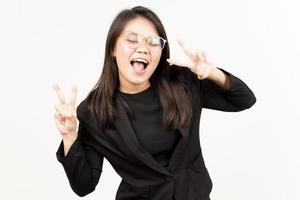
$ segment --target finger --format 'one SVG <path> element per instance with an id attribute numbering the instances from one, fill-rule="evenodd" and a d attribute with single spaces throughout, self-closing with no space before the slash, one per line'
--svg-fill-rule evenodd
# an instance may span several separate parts
<path id="1" fill-rule="evenodd" d="M 167 63 L 168 61 L 170 65 L 177 65 L 177 66 L 190 68 L 191 67 L 187 62 L 181 61 L 174 59 L 167 59 Z"/>
<path id="2" fill-rule="evenodd" d="M 182 39 L 177 39 L 177 41 L 185 53 L 187 55 L 192 58 L 193 56 L 194 58 L 194 54 L 193 53 L 187 46 L 183 41 Z"/>
<path id="3" fill-rule="evenodd" d="M 196 69 L 191 69 L 191 71 L 195 73 L 197 75 L 198 79 L 202 80 L 203 79 L 205 78 L 205 75 L 198 71 L 200 70 Z"/>
<path id="4" fill-rule="evenodd" d="M 62 109 L 62 108 L 61 104 L 56 104 L 54 107 L 56 112 L 60 113 Z"/>
<path id="5" fill-rule="evenodd" d="M 202 70 L 200 69 L 196 66 L 196 67 L 191 68 L 191 71 L 197 74 L 201 73 Z"/>
<path id="6" fill-rule="evenodd" d="M 60 113 L 62 116 L 69 119 L 74 117 L 73 111 L 69 110 L 62 110 Z"/>
<path id="7" fill-rule="evenodd" d="M 65 105 L 57 104 L 55 105 L 55 109 L 64 119 L 67 118 L 71 118 L 76 117 L 76 112 L 74 115 L 75 110 L 74 112 L 73 106 L 69 105 Z"/>
<path id="8" fill-rule="evenodd" d="M 64 119 L 62 115 L 58 112 L 56 111 L 54 114 L 54 118 L 59 121 L 59 122 L 63 124 L 64 123 Z"/>
<path id="9" fill-rule="evenodd" d="M 56 125 L 58 129 L 61 133 L 62 134 L 64 134 L 65 130 L 65 128 L 63 124 L 64 123 L 61 123 L 56 117 L 55 120 L 54 119 Z"/>
<path id="10" fill-rule="evenodd" d="M 208 74 L 208 72 L 207 68 L 202 68 L 204 69 L 198 69 L 197 75 L 199 79 L 202 79 L 200 80 L 207 78 Z"/>
<path id="11" fill-rule="evenodd" d="M 202 51 L 198 50 L 197 49 L 196 54 L 197 58 L 199 59 L 200 63 L 203 63 L 205 60 L 205 58 Z"/>
<path id="12" fill-rule="evenodd" d="M 63 93 L 58 84 L 53 84 L 53 87 L 56 92 L 59 99 L 60 103 L 65 104 L 65 95 L 64 97 Z"/>
<path id="13" fill-rule="evenodd" d="M 75 110 L 73 110 L 71 114 L 71 117 L 75 119 L 77 119 L 77 114 Z"/>
<path id="14" fill-rule="evenodd" d="M 198 79 L 202 80 L 206 78 L 204 75 L 198 75 L 200 74 L 197 75 Z"/>
<path id="15" fill-rule="evenodd" d="M 212 59 L 210 58 L 208 54 L 204 51 L 203 50 L 203 55 L 205 59 L 206 60 L 210 63 L 213 63 Z"/>
<path id="16" fill-rule="evenodd" d="M 77 95 L 77 86 L 75 85 L 72 86 L 72 91 L 70 97 L 70 105 L 71 103 L 74 107 L 75 106 Z"/>

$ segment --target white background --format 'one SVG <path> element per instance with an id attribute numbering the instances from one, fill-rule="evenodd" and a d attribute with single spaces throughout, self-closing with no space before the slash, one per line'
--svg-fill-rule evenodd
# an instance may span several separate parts
<path id="1" fill-rule="evenodd" d="M 296 0 L 238 0 L 182 1 L 174 0 L 146 1 L 52 0 L 0 0 L 0 90 L 1 94 L 0 113 L 1 134 L 0 145 L 0 199 L 28 199 L 32 200 L 79 199 L 71 189 L 62 166 L 56 159 L 55 154 L 61 139 L 53 119 L 54 106 L 58 100 L 51 83 L 58 82 L 67 94 L 70 90 L 71 84 L 76 83 L 79 87 L 77 105 L 84 98 L 101 75 L 106 35 L 113 19 L 122 9 L 144 4 L 158 14 L 166 28 L 172 56 L 185 58 L 175 39 L 180 36 L 191 48 L 205 50 L 213 59 L 216 64 L 242 79 L 254 92 L 258 100 L 251 109 L 235 113 L 229 113 L 211 110 L 203 110 L 200 131 L 200 138 L 206 164 L 214 184 L 211 196 L 212 200 L 267 200 L 293 200 L 300 199 L 299 189 L 300 181 L 300 133 L 299 129 L 300 117 L 300 86 L 299 82 L 300 28 L 300 3 Z M 83 199 L 114 199 L 120 178 L 105 159 L 101 177 L 96 190 Z"/>

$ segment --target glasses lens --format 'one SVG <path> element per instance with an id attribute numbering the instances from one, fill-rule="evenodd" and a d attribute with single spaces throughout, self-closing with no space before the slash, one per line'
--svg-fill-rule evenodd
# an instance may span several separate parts
<path id="1" fill-rule="evenodd" d="M 153 36 L 149 38 L 148 43 L 149 48 L 153 51 L 161 51 L 163 49 L 165 41 L 164 43 L 164 41 L 161 37 L 157 36 Z"/>
<path id="2" fill-rule="evenodd" d="M 126 44 L 129 46 L 127 47 L 134 48 L 135 48 L 139 46 L 139 38 L 137 34 L 136 33 L 132 33 L 130 32 L 125 34 L 125 38 Z"/>

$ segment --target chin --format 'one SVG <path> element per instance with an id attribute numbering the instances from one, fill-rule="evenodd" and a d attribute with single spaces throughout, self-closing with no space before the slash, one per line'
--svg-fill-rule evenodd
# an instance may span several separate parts
<path id="1" fill-rule="evenodd" d="M 138 86 L 144 84 L 145 84 L 146 81 L 147 83 L 148 79 L 144 79 L 142 80 L 135 80 L 131 81 L 131 84 Z"/>

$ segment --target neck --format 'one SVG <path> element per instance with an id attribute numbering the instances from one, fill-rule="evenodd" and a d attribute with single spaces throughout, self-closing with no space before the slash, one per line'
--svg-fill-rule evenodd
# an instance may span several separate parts
<path id="1" fill-rule="evenodd" d="M 132 85 L 128 86 L 130 85 L 127 86 L 121 85 L 119 88 L 120 91 L 124 93 L 126 93 L 133 94 L 138 93 L 145 90 L 150 87 L 150 82 L 148 81 L 147 83 L 140 85 Z"/>

